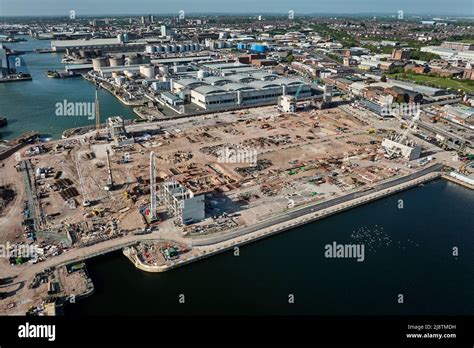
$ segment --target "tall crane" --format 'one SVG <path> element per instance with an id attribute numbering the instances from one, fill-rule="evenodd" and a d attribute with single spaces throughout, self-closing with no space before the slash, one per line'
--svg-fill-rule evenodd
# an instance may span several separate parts
<path id="1" fill-rule="evenodd" d="M 96 130 L 96 138 L 98 138 L 100 133 L 100 105 L 98 95 L 98 90 L 96 87 L 95 94 L 95 112 Z"/>
<path id="2" fill-rule="evenodd" d="M 104 188 L 104 190 L 109 191 L 113 189 L 114 184 L 112 174 L 110 162 L 109 151 L 107 148 L 106 153 L 107 160 L 108 176 L 108 181 Z"/>
<path id="3" fill-rule="evenodd" d="M 152 150 L 150 153 L 150 221 L 154 220 L 156 217 L 156 204 L 157 206 L 156 197 L 157 199 L 156 190 L 156 171 L 155 158 L 155 154 Z"/>

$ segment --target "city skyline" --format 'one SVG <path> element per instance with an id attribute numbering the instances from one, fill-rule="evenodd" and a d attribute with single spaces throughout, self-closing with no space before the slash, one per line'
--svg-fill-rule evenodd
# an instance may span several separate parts
<path id="1" fill-rule="evenodd" d="M 187 13 L 202 14 L 225 13 L 234 14 L 267 13 L 285 13 L 292 9 L 296 14 L 332 14 L 337 13 L 343 15 L 370 13 L 396 14 L 399 10 L 403 10 L 407 16 L 437 14 L 463 16 L 474 16 L 473 3 L 469 0 L 453 0 L 449 2 L 442 1 L 422 0 L 414 2 L 409 0 L 402 0 L 395 2 L 383 0 L 359 0 L 348 3 L 342 0 L 325 0 L 316 2 L 312 0 L 299 0 L 292 2 L 278 0 L 274 1 L 265 0 L 258 2 L 243 0 L 237 2 L 210 0 L 193 1 L 189 0 L 179 0 L 175 1 L 165 0 L 156 1 L 148 0 L 138 0 L 133 3 L 133 10 L 130 12 L 130 2 L 123 0 L 105 1 L 98 3 L 92 0 L 72 0 L 66 3 L 55 0 L 45 0 L 40 3 L 32 0 L 0 0 L 0 16 L 55 16 L 68 15 L 71 10 L 75 11 L 78 16 L 107 15 L 130 15 L 150 13 L 157 14 L 171 14 L 183 10 Z"/>

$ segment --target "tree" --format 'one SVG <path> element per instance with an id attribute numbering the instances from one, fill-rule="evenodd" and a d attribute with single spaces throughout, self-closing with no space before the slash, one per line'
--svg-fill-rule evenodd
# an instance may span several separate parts
<path id="1" fill-rule="evenodd" d="M 380 81 L 383 82 L 387 82 L 387 78 L 386 75 L 384 75 L 382 76 Z"/>

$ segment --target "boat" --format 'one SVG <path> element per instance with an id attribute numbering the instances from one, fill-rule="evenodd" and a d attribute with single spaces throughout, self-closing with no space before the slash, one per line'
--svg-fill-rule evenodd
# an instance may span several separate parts
<path id="1" fill-rule="evenodd" d="M 1 116 L 0 117 L 0 127 L 5 127 L 8 123 L 7 119 L 5 118 L 7 117 Z"/>
<path id="2" fill-rule="evenodd" d="M 65 71 L 48 71 L 47 73 L 47 77 L 52 78 L 64 78 L 77 77 L 81 76 L 81 75 L 74 72 L 63 70 Z"/>
<path id="3" fill-rule="evenodd" d="M 47 73 L 47 77 L 50 78 L 60 78 L 60 76 L 58 72 L 56 71 L 48 71 Z"/>

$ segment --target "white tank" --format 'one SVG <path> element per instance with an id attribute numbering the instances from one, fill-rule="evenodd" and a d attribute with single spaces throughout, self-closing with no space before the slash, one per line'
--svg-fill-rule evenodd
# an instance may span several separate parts
<path id="1" fill-rule="evenodd" d="M 141 65 L 140 68 L 140 74 L 146 78 L 148 78 L 150 79 L 155 77 L 155 66 L 151 65 Z"/>
<path id="2" fill-rule="evenodd" d="M 137 56 L 133 55 L 135 56 L 130 56 L 126 58 L 126 63 L 129 65 L 136 65 L 141 63 L 141 56 Z"/>
<path id="3" fill-rule="evenodd" d="M 93 70 L 95 71 L 99 71 L 100 69 L 100 68 L 108 66 L 108 59 L 104 57 L 98 57 L 100 58 L 95 58 L 92 60 L 93 66 Z"/>
<path id="4" fill-rule="evenodd" d="M 122 57 L 111 57 L 109 60 L 110 66 L 112 67 L 123 66 L 124 64 L 124 58 Z"/>
<path id="5" fill-rule="evenodd" d="M 177 47 L 174 43 L 173 45 L 170 45 L 171 52 L 176 52 L 177 51 Z"/>
<path id="6" fill-rule="evenodd" d="M 122 43 L 124 42 L 124 38 L 123 34 L 119 34 L 118 33 L 117 38 L 118 43 Z"/>
<path id="7" fill-rule="evenodd" d="M 151 53 L 149 54 L 156 52 L 156 46 L 150 45 L 146 45 L 145 50 L 146 53 Z"/>

